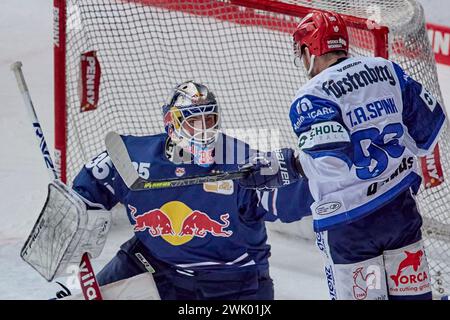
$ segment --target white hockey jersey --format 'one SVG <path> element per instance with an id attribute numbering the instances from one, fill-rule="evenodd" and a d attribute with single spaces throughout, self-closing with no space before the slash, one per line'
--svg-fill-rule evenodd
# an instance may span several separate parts
<path id="1" fill-rule="evenodd" d="M 445 114 L 441 106 L 431 94 L 420 84 L 406 75 L 397 64 L 382 58 L 358 58 L 342 59 L 316 76 L 300 89 L 290 108 L 290 118 L 294 131 L 298 137 L 298 145 L 300 149 L 300 160 L 305 173 L 309 180 L 309 185 L 314 201 L 311 207 L 314 220 L 314 230 L 319 231 L 329 229 L 365 216 L 378 209 L 404 191 L 409 188 L 416 194 L 421 181 L 418 171 L 416 156 L 426 155 L 434 147 L 438 135 L 445 121 Z"/>

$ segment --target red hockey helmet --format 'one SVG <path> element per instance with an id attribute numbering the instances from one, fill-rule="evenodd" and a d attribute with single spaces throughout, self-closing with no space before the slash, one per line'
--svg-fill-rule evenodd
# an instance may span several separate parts
<path id="1" fill-rule="evenodd" d="M 318 56 L 334 51 L 344 51 L 348 54 L 349 45 L 348 41 L 349 39 L 346 25 L 342 17 L 337 13 L 330 11 L 313 11 L 307 15 L 302 19 L 293 35 L 295 54 L 300 57 L 304 46 L 308 47 L 311 55 Z"/>

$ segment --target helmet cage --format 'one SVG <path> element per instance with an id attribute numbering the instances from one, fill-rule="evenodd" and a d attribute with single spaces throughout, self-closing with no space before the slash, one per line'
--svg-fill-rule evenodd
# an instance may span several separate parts
<path id="1" fill-rule="evenodd" d="M 194 156 L 194 162 L 199 159 L 207 161 L 211 161 L 214 148 L 219 134 L 220 122 L 221 120 L 219 110 L 214 94 L 203 85 L 188 81 L 176 87 L 166 104 L 163 105 L 164 123 L 166 131 L 174 143 Z"/>
<path id="2" fill-rule="evenodd" d="M 220 116 L 218 110 L 218 106 L 215 104 L 209 104 L 207 105 L 198 105 L 180 108 L 172 107 L 169 111 L 173 126 L 173 133 L 180 139 L 184 139 L 190 142 L 194 142 L 205 146 L 214 143 L 217 137 L 220 124 Z M 214 117 L 212 123 L 210 116 Z"/>

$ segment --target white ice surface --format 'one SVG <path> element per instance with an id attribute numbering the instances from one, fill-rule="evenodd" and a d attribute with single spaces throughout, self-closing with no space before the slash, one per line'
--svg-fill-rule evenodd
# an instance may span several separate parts
<path id="1" fill-rule="evenodd" d="M 446 26 L 450 26 L 450 22 L 449 9 L 450 3 L 446 0 L 418 0 L 422 5 L 424 9 L 426 21 L 431 23 L 440 24 Z"/>

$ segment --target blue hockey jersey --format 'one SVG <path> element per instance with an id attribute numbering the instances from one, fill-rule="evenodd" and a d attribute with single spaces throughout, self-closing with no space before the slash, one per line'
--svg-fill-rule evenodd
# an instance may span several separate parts
<path id="1" fill-rule="evenodd" d="M 120 202 L 125 206 L 129 220 L 137 237 L 154 257 L 179 268 L 192 270 L 201 269 L 233 269 L 249 265 L 255 265 L 267 269 L 270 247 L 266 242 L 267 236 L 264 222 L 279 219 L 284 222 L 296 221 L 309 214 L 312 200 L 307 184 L 304 180 L 274 191 L 262 193 L 242 188 L 234 180 L 172 188 L 132 191 L 128 189 L 114 167 L 107 153 L 103 152 L 84 166 L 73 182 L 73 189 L 84 198 L 91 208 L 101 208 L 110 209 Z M 235 139 L 221 135 L 216 149 L 221 150 L 220 155 L 216 151 L 216 163 L 209 167 L 202 167 L 194 164 L 176 163 L 169 160 L 166 156 L 168 136 L 164 134 L 150 136 L 122 136 L 134 165 L 142 177 L 156 180 L 204 174 L 213 171 L 229 171 L 238 169 L 238 158 L 242 151 L 249 152 L 248 145 Z"/>
<path id="2" fill-rule="evenodd" d="M 440 104 L 422 85 L 411 78 L 395 63 L 381 58 L 355 58 L 345 59 L 323 71 L 303 86 L 297 94 L 290 108 L 290 117 L 293 129 L 298 137 L 301 164 L 309 181 L 310 190 L 315 200 L 311 208 L 313 214 L 315 231 L 322 231 L 360 218 L 378 209 L 410 187 L 416 193 L 422 180 L 418 173 L 417 157 L 427 154 L 434 146 L 445 119 L 445 114 Z"/>

